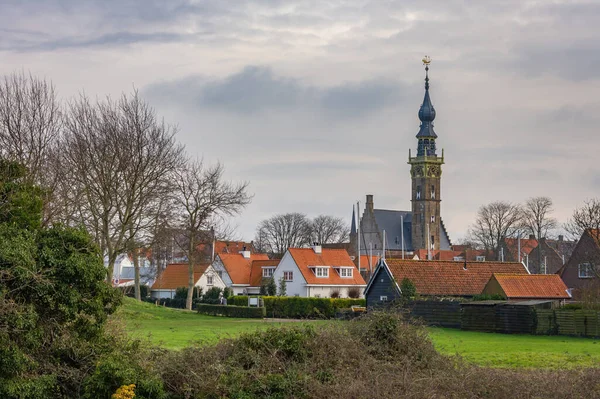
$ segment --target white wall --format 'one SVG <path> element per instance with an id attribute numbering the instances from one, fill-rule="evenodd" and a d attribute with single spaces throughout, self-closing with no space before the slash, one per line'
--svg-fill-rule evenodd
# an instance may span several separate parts
<path id="1" fill-rule="evenodd" d="M 364 294 L 363 292 L 367 285 L 363 285 L 359 286 L 358 285 L 344 286 L 340 286 L 324 285 L 322 286 L 313 286 L 307 287 L 308 295 L 311 297 L 316 297 L 327 298 L 331 297 L 331 293 L 337 290 L 340 294 L 340 298 L 348 298 L 348 289 L 351 287 L 358 287 L 360 291 L 360 298 L 364 298 Z"/>
<path id="2" fill-rule="evenodd" d="M 216 287 L 223 289 L 227 286 L 212 266 L 211 264 L 205 271 L 195 284 L 196 287 L 202 288 L 202 293 L 206 293 L 209 288 Z M 213 276 L 213 285 L 208 285 L 208 276 Z"/>
<path id="3" fill-rule="evenodd" d="M 221 279 L 224 284 L 228 287 L 231 287 L 233 283 L 224 266 L 219 256 L 217 256 L 211 266 L 216 273 L 221 272 Z"/>
<path id="4" fill-rule="evenodd" d="M 157 299 L 166 298 L 174 298 L 176 290 L 160 289 L 153 289 L 155 290 L 151 290 L 151 298 Z"/>
<path id="5" fill-rule="evenodd" d="M 296 296 L 305 297 L 307 296 L 306 281 L 288 250 L 279 263 L 273 274 L 274 281 L 278 285 L 281 278 L 283 278 L 285 271 L 293 271 L 293 281 L 286 281 L 286 296 Z"/>

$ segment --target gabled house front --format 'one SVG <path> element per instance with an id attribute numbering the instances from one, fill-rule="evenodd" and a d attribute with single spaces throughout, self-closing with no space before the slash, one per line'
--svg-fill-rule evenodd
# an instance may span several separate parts
<path id="1" fill-rule="evenodd" d="M 600 229 L 586 229 L 583 233 L 567 263 L 557 272 L 560 276 L 575 298 L 579 299 L 582 290 L 588 288 L 597 287 L 600 283 Z"/>
<path id="2" fill-rule="evenodd" d="M 374 274 L 365 290 L 366 303 L 368 307 L 378 307 L 401 297 L 401 283 L 405 278 L 411 281 L 414 285 L 418 294 L 422 296 L 461 297 L 470 297 L 481 294 L 484 288 L 494 273 L 506 273 L 518 275 L 529 275 L 528 271 L 522 263 L 514 262 L 505 262 L 431 261 L 392 259 L 381 259 Z"/>
<path id="3" fill-rule="evenodd" d="M 248 250 L 244 249 L 238 253 L 219 253 L 212 264 L 212 267 L 223 281 L 227 287 L 231 288 L 234 295 L 242 295 L 255 292 L 251 283 L 252 265 L 253 261 L 269 261 L 267 254 L 255 254 Z"/>
<path id="4" fill-rule="evenodd" d="M 311 248 L 289 248 L 284 255 L 274 272 L 273 277 L 277 283 L 283 278 L 286 283 L 286 295 L 291 296 L 328 298 L 336 294 L 340 297 L 349 297 L 349 290 L 359 290 L 361 296 L 366 283 L 346 250 L 323 248 L 319 245 L 315 245 Z"/>
<path id="5" fill-rule="evenodd" d="M 177 263 L 175 264 L 169 264 L 157 279 L 151 287 L 151 297 L 156 299 L 163 298 L 174 298 L 177 288 L 188 287 L 189 282 L 188 263 Z M 224 289 L 226 286 L 217 273 L 209 264 L 199 264 L 194 267 L 194 276 L 195 286 L 201 288 L 203 293 L 213 287 Z"/>

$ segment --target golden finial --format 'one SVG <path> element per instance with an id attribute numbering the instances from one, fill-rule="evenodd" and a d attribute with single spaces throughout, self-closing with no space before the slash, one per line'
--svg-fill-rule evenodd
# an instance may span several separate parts
<path id="1" fill-rule="evenodd" d="M 431 58 L 428 56 L 426 54 L 422 60 L 423 64 L 427 66 L 431 63 Z"/>

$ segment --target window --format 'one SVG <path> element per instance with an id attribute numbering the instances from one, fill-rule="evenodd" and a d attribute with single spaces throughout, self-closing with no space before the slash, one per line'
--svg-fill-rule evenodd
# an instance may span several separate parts
<path id="1" fill-rule="evenodd" d="M 435 185 L 431 185 L 431 199 L 435 199 Z"/>
<path id="2" fill-rule="evenodd" d="M 417 200 L 421 199 L 421 186 L 417 186 L 416 194 L 416 198 Z"/>
<path id="3" fill-rule="evenodd" d="M 329 273 L 328 274 L 329 270 L 328 268 L 321 267 L 317 267 L 315 270 L 315 275 L 318 277 L 328 277 Z"/>
<path id="4" fill-rule="evenodd" d="M 340 268 L 339 271 L 340 277 L 344 277 L 351 278 L 353 275 L 353 269 L 351 268 Z"/>
<path id="5" fill-rule="evenodd" d="M 579 278 L 593 278 L 594 276 L 594 270 L 593 266 L 589 263 L 583 263 L 578 265 L 579 267 L 579 272 L 578 274 Z"/>
<path id="6" fill-rule="evenodd" d="M 395 238 L 395 243 L 396 245 L 400 244 L 399 238 L 397 235 Z"/>
<path id="7" fill-rule="evenodd" d="M 383 302 L 387 302 L 388 300 L 387 296 L 380 296 L 380 301 Z"/>
<path id="8" fill-rule="evenodd" d="M 432 215 L 430 218 L 431 223 L 435 223 L 435 216 Z"/>
<path id="9" fill-rule="evenodd" d="M 431 249 L 434 249 L 435 241 L 435 237 L 433 236 L 431 236 L 431 241 L 430 243 Z"/>
<path id="10" fill-rule="evenodd" d="M 485 261 L 485 256 L 476 256 L 476 261 L 482 262 Z"/>
<path id="11" fill-rule="evenodd" d="M 220 270 L 218 271 L 217 272 L 217 273 L 221 279 L 223 276 L 222 275 L 222 271 Z"/>
<path id="12" fill-rule="evenodd" d="M 273 276 L 274 268 L 264 268 L 262 269 L 263 273 L 263 278 L 269 278 Z"/>
<path id="13" fill-rule="evenodd" d="M 284 281 L 289 282 L 293 281 L 293 271 L 284 271 Z"/>
<path id="14" fill-rule="evenodd" d="M 207 278 L 207 285 L 211 286 L 212 284 L 213 286 L 213 277 L 212 275 L 208 275 Z"/>

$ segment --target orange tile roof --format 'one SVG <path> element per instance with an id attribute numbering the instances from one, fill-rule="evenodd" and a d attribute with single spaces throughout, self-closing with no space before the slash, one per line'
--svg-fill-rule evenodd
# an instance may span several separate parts
<path id="1" fill-rule="evenodd" d="M 244 258 L 242 254 L 238 253 L 220 253 L 218 255 L 222 262 L 229 276 L 234 284 L 243 284 L 250 285 L 251 267 L 252 261 L 259 260 L 269 260 L 268 255 L 264 254 L 256 254 L 252 253 L 250 258 Z"/>
<path id="2" fill-rule="evenodd" d="M 280 261 L 279 259 L 275 259 L 271 260 L 253 260 L 251 264 L 250 283 L 250 287 L 260 287 L 262 282 L 262 268 L 265 266 L 277 267 Z"/>
<path id="3" fill-rule="evenodd" d="M 188 271 L 188 263 L 179 263 L 177 264 L 169 264 L 157 279 L 152 286 L 151 289 L 175 289 L 181 287 L 187 287 L 189 278 Z M 197 282 L 210 264 L 201 264 L 194 267 L 194 282 Z"/>
<path id="4" fill-rule="evenodd" d="M 367 255 L 361 255 L 360 258 L 360 265 L 362 269 L 368 269 L 369 267 L 369 256 Z M 380 257 L 375 255 L 374 255 L 370 257 L 371 261 L 370 266 L 371 266 L 374 271 L 378 263 Z M 357 267 L 358 267 L 358 258 L 355 258 L 354 262 Z"/>
<path id="5" fill-rule="evenodd" d="M 569 299 L 570 297 L 567 292 L 567 287 L 559 276 L 555 274 L 541 275 L 522 275 L 494 273 L 492 278 L 498 282 L 508 299 L 515 298 L 548 299 L 556 298 L 557 299 Z"/>
<path id="6" fill-rule="evenodd" d="M 493 273 L 529 274 L 524 266 L 517 262 L 466 262 L 466 270 L 464 261 L 440 261 L 389 259 L 386 263 L 390 271 L 399 285 L 404 278 L 410 279 L 416 287 L 418 293 L 422 295 L 461 296 L 469 296 L 481 294 L 483 290 Z"/>
<path id="7" fill-rule="evenodd" d="M 231 253 L 233 254 L 238 253 L 243 250 L 244 246 L 248 250 L 252 251 L 252 243 L 245 242 L 241 241 L 215 241 L 215 255 L 222 253 Z M 210 250 L 211 242 L 198 244 L 197 248 L 199 251 Z"/>
<path id="8" fill-rule="evenodd" d="M 529 255 L 533 249 L 535 249 L 538 245 L 538 241 L 535 239 L 523 239 L 523 237 L 520 241 L 520 248 L 523 255 Z M 506 238 L 505 241 L 506 246 L 512 257 L 512 258 L 516 260 L 519 247 L 519 243 L 517 238 Z"/>
<path id="9" fill-rule="evenodd" d="M 294 260 L 307 283 L 308 284 L 331 285 L 365 285 L 365 282 L 346 250 L 342 249 L 333 249 L 323 248 L 321 254 L 316 254 L 312 248 L 289 248 L 288 251 Z M 310 266 L 330 266 L 329 277 L 316 277 Z M 344 278 L 339 275 L 337 271 L 333 270 L 336 266 L 345 266 L 354 268 L 351 278 Z"/>

